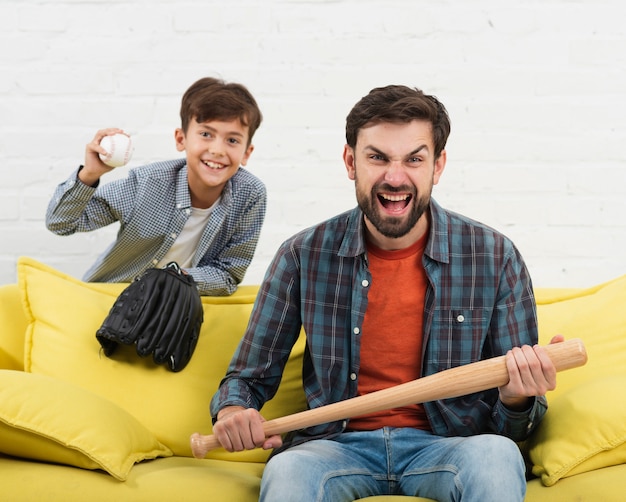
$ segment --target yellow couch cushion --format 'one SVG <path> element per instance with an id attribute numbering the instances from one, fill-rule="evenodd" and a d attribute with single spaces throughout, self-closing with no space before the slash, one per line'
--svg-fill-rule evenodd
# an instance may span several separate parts
<path id="1" fill-rule="evenodd" d="M 227 297 L 203 297 L 204 320 L 195 352 L 187 367 L 179 373 L 174 373 L 146 358 L 138 357 L 133 346 L 122 346 L 109 358 L 102 353 L 95 334 L 116 298 L 126 285 L 82 282 L 30 258 L 22 257 L 18 262 L 18 281 L 28 322 L 25 339 L 25 371 L 51 376 L 73 383 L 111 400 L 130 412 L 176 455 L 192 456 L 189 439 L 192 432 L 211 433 L 209 403 L 225 373 L 233 353 L 246 327 L 258 288 L 254 286 L 240 287 L 236 293 Z M 277 395 L 262 411 L 267 420 L 304 409 L 305 403 L 301 380 L 301 364 L 304 344 L 302 339 L 294 349 Z M 261 449 L 233 454 L 218 449 L 209 453 L 208 457 L 255 462 L 265 462 L 269 453 Z"/>
<path id="2" fill-rule="evenodd" d="M 621 397 L 626 387 L 626 375 L 616 375 L 593 380 L 568 391 L 551 400 L 549 411 L 537 430 L 528 441 L 528 452 L 533 465 L 533 474 L 540 476 L 544 485 L 552 486 L 561 478 L 593 470 L 626 462 L 626 400 Z"/>
<path id="3" fill-rule="evenodd" d="M 555 294 L 549 291 L 544 294 L 540 289 L 537 295 L 537 310 L 539 326 L 539 342 L 546 345 L 555 334 L 562 334 L 567 339 L 580 337 L 586 348 L 589 360 L 585 366 L 559 373 L 557 377 L 557 388 L 546 396 L 549 401 L 570 390 L 591 380 L 613 375 L 626 375 L 626 274 L 611 281 L 590 288 L 573 291 L 565 291 Z"/>
<path id="4" fill-rule="evenodd" d="M 136 462 L 161 456 L 171 456 L 172 452 L 160 442 L 130 414 L 113 403 L 97 395 L 66 382 L 49 377 L 11 370 L 0 370 L 0 451 L 6 454 L 51 462 L 71 465 L 87 469 L 102 469 L 123 482 Z"/>
<path id="5" fill-rule="evenodd" d="M 557 388 L 547 394 L 549 408 L 545 418 L 523 448 L 532 465 L 533 472 L 540 477 L 544 486 L 551 486 L 561 478 L 625 462 L 626 458 L 626 406 L 621 398 L 626 381 L 626 275 L 588 289 L 570 290 L 537 290 L 537 303 L 540 344 L 547 344 L 554 335 L 561 334 L 567 339 L 580 338 L 584 343 L 589 359 L 585 366 L 558 373 Z"/>

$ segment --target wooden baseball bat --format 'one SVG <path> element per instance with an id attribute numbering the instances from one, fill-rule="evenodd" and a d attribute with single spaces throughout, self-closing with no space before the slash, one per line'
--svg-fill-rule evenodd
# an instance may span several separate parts
<path id="1" fill-rule="evenodd" d="M 407 405 L 457 397 L 505 385 L 509 381 L 505 361 L 505 356 L 499 356 L 446 370 L 399 385 L 335 403 L 263 422 L 266 437 L 351 417 Z M 543 347 L 559 372 L 584 365 L 588 359 L 582 340 L 574 338 L 566 341 L 547 345 Z M 195 458 L 204 458 L 209 450 L 222 446 L 213 435 L 202 435 L 196 432 L 190 437 L 191 448 Z"/>

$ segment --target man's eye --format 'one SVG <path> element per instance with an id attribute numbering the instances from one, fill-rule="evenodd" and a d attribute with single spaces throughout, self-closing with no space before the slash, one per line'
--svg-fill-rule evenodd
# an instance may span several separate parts
<path id="1" fill-rule="evenodd" d="M 418 163 L 422 161 L 423 160 L 419 157 L 412 157 L 407 160 L 411 163 Z"/>
<path id="2" fill-rule="evenodd" d="M 378 154 L 373 154 L 368 157 L 372 160 L 376 161 L 380 161 L 385 160 L 383 156 Z"/>

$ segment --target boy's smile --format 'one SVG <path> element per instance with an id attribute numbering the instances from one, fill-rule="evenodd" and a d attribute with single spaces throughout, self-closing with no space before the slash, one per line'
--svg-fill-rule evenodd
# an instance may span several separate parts
<path id="1" fill-rule="evenodd" d="M 240 166 L 245 166 L 253 149 L 253 145 L 248 145 L 248 127 L 242 124 L 239 119 L 227 121 L 219 120 L 212 120 L 200 123 L 195 118 L 190 122 L 186 133 L 180 129 L 176 130 L 175 135 L 177 150 L 186 152 L 189 188 L 193 207 L 202 208 L 210 207 L 219 197 L 226 183 L 236 173 Z"/>

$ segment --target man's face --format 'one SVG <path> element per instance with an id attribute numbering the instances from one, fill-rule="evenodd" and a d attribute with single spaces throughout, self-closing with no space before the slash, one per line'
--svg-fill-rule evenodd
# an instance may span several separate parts
<path id="1" fill-rule="evenodd" d="M 398 249 L 408 246 L 424 234 L 427 227 L 426 211 L 429 204 L 433 185 L 437 184 L 445 165 L 445 151 L 435 160 L 431 126 L 429 122 L 416 120 L 408 123 L 382 123 L 361 129 L 358 135 L 355 149 L 345 146 L 344 158 L 349 178 L 355 181 L 357 201 L 365 216 L 366 227 L 374 243 L 386 249 Z"/>

